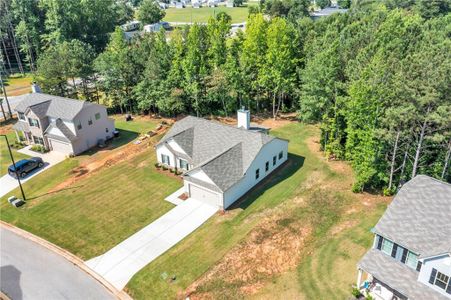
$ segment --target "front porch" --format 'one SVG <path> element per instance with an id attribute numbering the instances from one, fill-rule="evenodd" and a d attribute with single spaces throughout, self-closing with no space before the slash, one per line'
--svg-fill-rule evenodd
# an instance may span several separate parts
<path id="1" fill-rule="evenodd" d="M 359 268 L 358 271 L 357 284 L 358 290 L 359 288 L 360 293 L 366 297 L 370 296 L 377 300 L 403 300 L 407 298 L 397 292 L 381 281 L 376 278 L 371 274 L 367 273 L 363 270 Z"/>

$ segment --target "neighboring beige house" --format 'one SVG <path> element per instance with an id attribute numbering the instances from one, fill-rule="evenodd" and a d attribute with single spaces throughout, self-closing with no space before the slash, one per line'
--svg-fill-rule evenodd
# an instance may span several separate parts
<path id="1" fill-rule="evenodd" d="M 288 141 L 268 134 L 268 129 L 250 125 L 250 112 L 241 108 L 238 112 L 238 126 L 231 126 L 195 117 L 189 116 L 175 123 L 172 127 L 156 146 L 157 159 L 160 164 L 183 171 L 184 187 L 181 192 L 194 199 L 225 209 L 231 205 L 262 180 L 286 161 L 288 157 Z"/>
<path id="2" fill-rule="evenodd" d="M 81 153 L 98 144 L 99 140 L 105 140 L 111 138 L 115 129 L 113 119 L 108 118 L 106 109 L 104 106 L 85 101 L 77 100 L 40 93 L 35 92 L 28 95 L 17 105 L 15 109 L 17 113 L 18 121 L 13 127 L 16 132 L 17 138 L 29 144 L 40 144 L 50 150 L 59 152 L 68 155 L 76 155 Z"/>
<path id="3" fill-rule="evenodd" d="M 403 299 L 420 300 L 442 300 L 451 299 L 451 185 L 424 175 L 418 175 L 403 186 L 385 212 L 372 231 L 375 235 L 373 248 L 367 252 L 358 264 L 358 273 L 357 286 L 377 300 L 399 300 Z"/>

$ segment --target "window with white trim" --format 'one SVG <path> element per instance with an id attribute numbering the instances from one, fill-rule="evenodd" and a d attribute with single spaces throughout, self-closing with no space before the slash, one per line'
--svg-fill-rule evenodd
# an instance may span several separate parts
<path id="1" fill-rule="evenodd" d="M 255 179 L 258 179 L 259 177 L 259 170 L 258 168 L 255 172 Z"/>
<path id="2" fill-rule="evenodd" d="M 98 120 L 99 120 L 101 116 L 100 113 L 96 113 L 95 115 L 95 119 Z"/>
<path id="3" fill-rule="evenodd" d="M 414 269 L 416 269 L 418 262 L 418 256 L 412 252 L 410 250 L 407 255 L 407 258 L 405 264 Z"/>
<path id="4" fill-rule="evenodd" d="M 275 156 L 273 156 L 273 166 L 277 165 L 276 164 L 277 157 Z"/>
<path id="5" fill-rule="evenodd" d="M 24 120 L 25 122 L 25 114 L 21 112 L 18 112 L 18 117 L 20 120 Z"/>
<path id="6" fill-rule="evenodd" d="M 80 119 L 77 124 L 77 129 L 80 130 L 82 129 L 82 125 Z"/>
<path id="7" fill-rule="evenodd" d="M 187 161 L 183 159 L 179 159 L 179 164 L 180 168 L 188 171 L 189 169 L 189 165 Z"/>
<path id="8" fill-rule="evenodd" d="M 29 125 L 32 126 L 40 128 L 39 121 L 36 119 L 28 118 Z"/>
<path id="9" fill-rule="evenodd" d="M 283 158 L 283 151 L 282 151 L 280 152 L 279 153 L 278 157 L 279 159 L 279 160 Z"/>
<path id="10" fill-rule="evenodd" d="M 265 164 L 265 171 L 268 172 L 269 170 L 269 164 L 268 160 Z"/>
<path id="11" fill-rule="evenodd" d="M 393 242 L 384 238 L 382 243 L 382 247 L 381 250 L 388 255 L 391 255 L 392 250 L 393 246 Z"/>
<path id="12" fill-rule="evenodd" d="M 447 289 L 450 280 L 449 276 L 446 275 L 438 271 L 437 272 L 437 276 L 436 274 L 435 282 L 434 284 L 439 287 L 445 290 Z"/>
<path id="13" fill-rule="evenodd" d="M 163 164 L 170 165 L 170 157 L 168 155 L 162 154 L 161 153 L 162 162 Z"/>

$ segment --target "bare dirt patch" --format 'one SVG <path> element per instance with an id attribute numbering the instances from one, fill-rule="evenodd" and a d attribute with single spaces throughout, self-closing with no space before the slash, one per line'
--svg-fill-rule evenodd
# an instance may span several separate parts
<path id="1" fill-rule="evenodd" d="M 158 139 L 155 137 L 162 135 L 167 129 L 167 127 L 161 127 L 156 133 L 157 135 L 150 138 L 148 137 L 145 138 L 141 137 L 138 140 L 142 141 L 139 144 L 131 143 L 116 149 L 107 150 L 102 150 L 99 155 L 85 161 L 79 166 L 71 170 L 71 177 L 62 182 L 50 190 L 49 193 L 55 192 L 66 188 L 74 184 L 80 180 L 92 175 L 102 169 L 116 165 L 118 163 L 131 159 L 144 151 L 154 146 Z"/>
<path id="2" fill-rule="evenodd" d="M 254 294 L 265 285 L 271 276 L 283 273 L 293 268 L 298 264 L 300 257 L 300 252 L 312 231 L 310 227 L 300 223 L 293 219 L 278 216 L 266 218 L 257 228 L 251 231 L 247 239 L 227 253 L 223 259 L 208 272 L 192 285 L 188 288 L 187 293 L 191 299 L 196 299 L 215 298 L 212 293 L 221 292 L 214 289 L 210 290 L 208 286 L 219 279 L 229 285 L 236 286 L 239 292 L 247 295 Z"/>

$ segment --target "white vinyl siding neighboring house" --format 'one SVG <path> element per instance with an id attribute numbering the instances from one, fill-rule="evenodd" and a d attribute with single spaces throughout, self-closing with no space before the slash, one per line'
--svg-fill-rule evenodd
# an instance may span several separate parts
<path id="1" fill-rule="evenodd" d="M 19 120 L 13 127 L 17 134 L 18 138 L 22 135 L 27 143 L 32 144 L 43 144 L 47 149 L 63 153 L 67 155 L 77 155 L 97 145 L 100 139 L 106 140 L 113 137 L 114 129 L 114 120 L 108 118 L 106 108 L 103 106 L 89 102 L 54 96 L 41 93 L 31 93 L 25 97 L 16 107 Z"/>
<path id="2" fill-rule="evenodd" d="M 156 146 L 157 159 L 159 163 L 168 167 L 184 171 L 184 191 L 188 196 L 219 207 L 226 209 L 286 161 L 288 156 L 288 141 L 269 136 L 266 128 L 259 128 L 245 123 L 250 121 L 250 116 L 241 114 L 249 114 L 249 111 L 241 110 L 238 114 L 239 126 L 235 127 L 190 116 L 178 121 Z M 259 174 L 257 179 L 255 173 Z"/>

